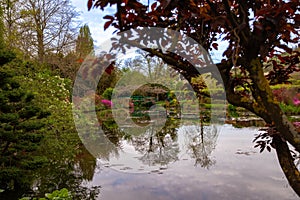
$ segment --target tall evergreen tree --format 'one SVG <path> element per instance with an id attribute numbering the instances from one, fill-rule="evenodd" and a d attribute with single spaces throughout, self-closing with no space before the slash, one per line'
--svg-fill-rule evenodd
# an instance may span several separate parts
<path id="1" fill-rule="evenodd" d="M 0 69 L 0 155 L 0 181 L 1 189 L 12 189 L 21 188 L 27 184 L 23 184 L 29 180 L 27 176 L 32 169 L 39 167 L 43 160 L 43 159 L 35 154 L 35 150 L 37 150 L 39 144 L 43 137 L 43 136 L 37 131 L 43 127 L 42 118 L 46 117 L 48 114 L 32 104 L 33 95 L 22 90 L 17 82 L 13 80 L 13 75 Z M 0 55 L 1 61 L 6 54 L 5 54 Z M 7 57 L 3 59 L 9 60 Z"/>
<path id="2" fill-rule="evenodd" d="M 89 26 L 86 24 L 80 28 L 79 34 L 76 41 L 76 52 L 79 58 L 79 59 L 83 59 L 90 53 L 94 50 L 94 46 L 93 39 L 90 32 Z"/>
<path id="3" fill-rule="evenodd" d="M 0 50 L 0 189 L 4 189 L 6 191 L 10 189 L 18 189 L 28 187 L 30 186 L 30 170 L 40 166 L 44 159 L 34 154 L 43 136 L 37 131 L 42 128 L 43 124 L 41 119 L 46 117 L 48 113 L 33 105 L 32 101 L 33 99 L 33 95 L 21 89 L 19 84 L 13 79 L 14 75 L 15 74 L 2 67 L 7 63 L 11 61 L 15 57 L 13 53 L 6 50 L 3 42 L 1 43 Z M 3 32 L 0 32 L 0 41 L 3 41 Z M 3 23 L 0 22 L 0 30 L 3 30 Z"/>

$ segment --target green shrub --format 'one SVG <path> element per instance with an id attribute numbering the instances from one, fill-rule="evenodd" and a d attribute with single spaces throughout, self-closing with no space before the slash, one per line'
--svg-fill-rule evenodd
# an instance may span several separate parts
<path id="1" fill-rule="evenodd" d="M 104 99 L 112 100 L 111 99 L 113 91 L 113 88 L 108 88 L 103 92 L 102 97 Z"/>
<path id="2" fill-rule="evenodd" d="M 65 188 L 64 188 L 60 190 L 56 190 L 51 193 L 47 193 L 46 192 L 45 197 L 40 198 L 36 198 L 24 197 L 18 200 L 32 200 L 30 199 L 35 200 L 72 200 L 72 196 L 70 192 Z"/>
<path id="3" fill-rule="evenodd" d="M 239 114 L 238 114 L 236 106 L 235 106 L 231 104 L 228 105 L 228 110 L 229 116 L 234 117 L 234 118 L 239 117 Z"/>
<path id="4" fill-rule="evenodd" d="M 288 105 L 283 103 L 280 103 L 280 107 L 285 114 L 290 115 L 299 115 L 300 113 L 300 106 L 296 106 L 289 104 Z"/>

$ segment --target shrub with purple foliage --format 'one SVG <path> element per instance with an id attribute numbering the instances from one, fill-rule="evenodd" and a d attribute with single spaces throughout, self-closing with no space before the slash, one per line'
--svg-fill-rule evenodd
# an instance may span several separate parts
<path id="1" fill-rule="evenodd" d="M 281 103 L 283 103 L 287 105 L 296 105 L 296 106 L 300 105 L 300 92 L 299 94 L 296 90 L 296 88 L 291 88 L 281 87 L 283 88 L 275 89 L 274 88 L 273 93 L 276 99 Z"/>

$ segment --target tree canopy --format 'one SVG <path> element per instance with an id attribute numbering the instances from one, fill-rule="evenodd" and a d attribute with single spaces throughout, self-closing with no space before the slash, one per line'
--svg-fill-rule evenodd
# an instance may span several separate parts
<path id="1" fill-rule="evenodd" d="M 47 60 L 49 54 L 54 53 L 60 53 L 62 54 L 70 51 L 70 47 L 74 45 L 76 33 L 76 27 L 74 27 L 74 23 L 75 19 L 78 14 L 72 6 L 69 0 L 27 0 L 25 1 L 8 0 L 0 2 L 3 8 L 3 14 L 5 33 L 5 41 L 10 49 L 16 50 L 27 58 L 34 58 L 40 61 L 41 63 L 46 62 L 51 62 L 51 60 Z"/>
<path id="2" fill-rule="evenodd" d="M 273 95 L 270 84 L 287 82 L 292 73 L 299 70 L 299 60 L 300 52 L 295 50 L 299 41 L 300 31 L 300 8 L 298 0 L 282 1 L 268 0 L 264 1 L 258 0 L 237 1 L 229 0 L 216 1 L 204 0 L 191 0 L 187 1 L 171 0 L 160 0 L 144 2 L 135 0 L 87 0 L 88 9 L 97 8 L 104 10 L 110 7 L 115 8 L 115 13 L 103 17 L 106 21 L 103 28 L 114 27 L 119 32 L 130 30 L 142 27 L 157 27 L 171 29 L 182 33 L 193 39 L 209 52 L 217 50 L 221 40 L 226 41 L 228 45 L 224 49 L 222 62 L 216 64 L 222 78 L 228 102 L 236 106 L 243 107 L 264 119 L 269 126 L 269 134 L 273 139 L 272 144 L 276 149 L 279 160 L 290 183 L 296 192 L 300 195 L 300 174 L 292 161 L 287 162 L 282 155 L 290 155 L 287 141 L 300 153 L 300 135 L 298 131 L 283 113 Z M 171 52 L 164 52 L 157 48 L 142 49 L 146 51 L 152 56 L 157 56 L 169 64 L 189 81 L 200 74 L 187 60 Z M 264 74 L 264 62 L 270 62 L 272 66 L 268 73 Z M 240 71 L 238 76 L 233 72 L 233 68 Z M 185 45 L 177 44 L 183 49 L 188 49 Z M 237 87 L 245 88 L 242 90 L 236 90 Z"/>
<path id="3" fill-rule="evenodd" d="M 86 24 L 82 26 L 79 31 L 79 35 L 77 36 L 76 45 L 76 53 L 77 53 L 79 58 L 82 59 L 83 59 L 94 50 L 94 46 L 93 39 L 91 36 L 90 30 L 88 25 Z"/>

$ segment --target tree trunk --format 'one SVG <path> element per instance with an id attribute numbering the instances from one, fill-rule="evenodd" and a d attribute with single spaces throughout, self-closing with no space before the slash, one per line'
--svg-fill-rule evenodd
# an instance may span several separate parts
<path id="1" fill-rule="evenodd" d="M 284 139 L 288 141 L 292 145 L 293 145 L 298 152 L 300 152 L 300 135 L 296 129 L 293 125 L 287 118 L 284 114 L 279 106 L 279 104 L 274 98 L 274 96 L 268 82 L 263 73 L 262 67 L 262 63 L 259 58 L 255 58 L 257 59 L 252 59 L 248 68 L 252 82 L 252 92 L 255 99 L 258 104 L 257 108 L 253 108 L 255 109 L 262 110 L 262 112 L 265 112 L 268 117 L 263 119 L 267 122 L 271 122 L 272 125 L 274 125 Z"/>
<path id="2" fill-rule="evenodd" d="M 282 140 L 282 138 L 278 135 L 274 135 L 273 139 L 273 143 L 275 144 L 277 156 L 281 167 L 290 185 L 296 193 L 300 196 L 300 173 L 295 164 L 288 146 L 286 142 Z"/>
<path id="3" fill-rule="evenodd" d="M 37 30 L 37 37 L 38 53 L 38 58 L 40 63 L 44 63 L 45 50 L 44 45 L 43 32 L 41 30 Z"/>

